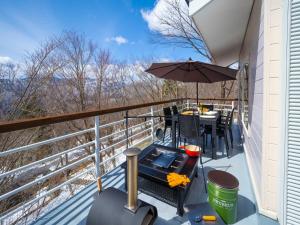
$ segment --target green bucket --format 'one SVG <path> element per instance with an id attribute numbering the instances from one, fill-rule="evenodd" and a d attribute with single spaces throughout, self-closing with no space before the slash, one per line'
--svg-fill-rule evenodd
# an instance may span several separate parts
<path id="1" fill-rule="evenodd" d="M 211 206 L 219 215 L 223 219 L 226 224 L 232 224 L 236 222 L 237 216 L 237 211 L 238 189 L 238 180 L 232 175 L 226 172 L 222 171 L 211 171 L 208 176 L 208 194 L 209 202 Z M 213 174 L 210 173 L 213 172 Z"/>

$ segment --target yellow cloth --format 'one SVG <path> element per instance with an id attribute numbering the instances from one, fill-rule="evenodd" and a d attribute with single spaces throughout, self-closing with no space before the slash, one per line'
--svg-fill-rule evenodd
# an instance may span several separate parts
<path id="1" fill-rule="evenodd" d="M 182 185 L 186 186 L 189 182 L 190 184 L 190 179 L 185 175 L 181 175 L 177 173 L 170 173 L 167 175 L 167 179 L 170 187 L 172 187 L 172 188 L 177 186 Z"/>

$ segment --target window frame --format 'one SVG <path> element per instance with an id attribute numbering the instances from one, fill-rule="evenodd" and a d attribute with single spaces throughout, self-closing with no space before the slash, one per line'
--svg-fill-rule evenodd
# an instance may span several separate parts
<path id="1" fill-rule="evenodd" d="M 249 102 L 249 65 L 248 63 L 244 63 L 239 72 L 239 79 L 238 83 L 239 93 L 238 97 L 239 101 L 239 114 L 240 120 L 245 130 L 248 132 L 249 127 Z M 245 112 L 248 114 L 247 119 L 247 121 L 245 121 Z M 245 105 L 248 109 L 247 111 L 246 111 L 245 110 Z"/>

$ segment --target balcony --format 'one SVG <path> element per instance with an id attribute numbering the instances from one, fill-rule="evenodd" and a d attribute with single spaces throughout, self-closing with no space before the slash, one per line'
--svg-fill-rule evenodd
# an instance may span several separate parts
<path id="1" fill-rule="evenodd" d="M 7 135 L 20 130 L 29 129 L 41 126 L 45 128 L 76 120 L 80 123 L 95 124 L 90 128 L 56 136 L 12 148 L 0 153 L 0 159 L 9 159 L 18 156 L 31 157 L 32 161 L 23 165 L 16 165 L 11 169 L 0 173 L 0 181 L 3 182 L 7 179 L 14 179 L 16 185 L 5 191 L 1 191 L 0 200 L 10 204 L 7 210 L 3 210 L 0 218 L 1 224 L 85 224 L 88 213 L 93 201 L 93 196 L 97 193 L 96 174 L 100 173 L 104 189 L 112 186 L 121 190 L 125 191 L 124 178 L 124 171 L 119 165 L 125 161 L 123 151 L 128 147 L 136 146 L 142 149 L 153 142 L 161 145 L 170 146 L 171 140 L 168 133 L 164 142 L 157 140 L 153 134 L 156 128 L 163 126 L 164 121 L 160 117 L 147 119 L 130 119 L 126 122 L 125 115 L 154 116 L 162 115 L 162 107 L 176 104 L 180 110 L 196 106 L 193 99 L 181 99 L 161 102 L 122 107 L 119 108 L 49 117 L 45 118 L 11 122 L 0 125 L 0 133 L 11 132 Z M 234 140 L 232 148 L 231 157 L 227 159 L 223 139 L 219 140 L 217 152 L 217 160 L 210 159 L 211 152 L 209 139 L 207 144 L 208 148 L 204 157 L 204 166 L 205 174 L 214 169 L 227 171 L 236 176 L 239 180 L 238 218 L 236 224 L 278 224 L 272 220 L 259 215 L 256 209 L 254 196 L 251 186 L 238 123 L 234 121 L 233 127 Z M 176 214 L 176 208 L 146 194 L 139 192 L 138 198 L 156 206 L 158 211 L 158 218 L 155 224 L 189 224 L 188 219 L 189 212 L 194 204 L 207 202 L 207 195 L 204 190 L 203 179 L 200 175 L 193 181 L 184 207 L 186 212 L 182 218 Z M 205 99 L 201 101 L 214 102 L 215 109 L 230 110 L 236 103 L 229 101 Z M 40 159 L 37 153 L 49 148 L 56 148 L 57 152 Z M 73 140 L 73 146 L 64 151 L 64 143 L 68 140 Z M 24 194 L 27 198 L 20 200 L 20 194 Z M 30 192 L 33 188 L 36 192 Z"/>

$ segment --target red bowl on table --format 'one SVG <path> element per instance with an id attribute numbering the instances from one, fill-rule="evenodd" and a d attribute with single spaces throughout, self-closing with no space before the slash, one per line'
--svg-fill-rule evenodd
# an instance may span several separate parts
<path id="1" fill-rule="evenodd" d="M 201 148 L 200 150 L 199 146 L 193 145 L 187 145 L 185 146 L 179 146 L 179 148 L 185 151 L 185 153 L 191 157 L 196 157 L 200 156 L 201 152 Z"/>

